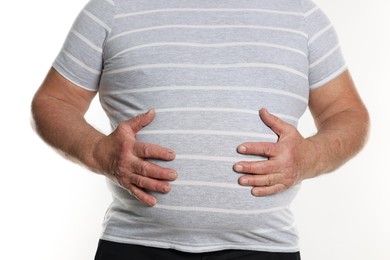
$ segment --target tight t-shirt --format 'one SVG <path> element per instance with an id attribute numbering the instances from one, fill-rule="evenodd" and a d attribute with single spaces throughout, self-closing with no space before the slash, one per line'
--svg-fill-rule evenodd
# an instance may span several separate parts
<path id="1" fill-rule="evenodd" d="M 107 181 L 113 200 L 107 211 L 103 225 L 102 238 L 111 241 L 194 252 L 201 252 L 228 249 L 241 249 L 280 252 L 293 252 L 299 250 L 297 230 L 289 206 L 299 189 L 299 185 L 274 195 L 259 197 L 251 196 L 251 188 L 238 185 L 239 174 L 233 171 L 233 164 L 239 161 L 259 161 L 267 158 L 237 154 L 236 147 L 243 142 L 276 142 L 278 138 L 259 118 L 258 110 L 263 107 L 295 127 L 307 107 L 310 90 L 324 85 L 346 70 L 335 31 L 324 13 L 310 0 L 91 0 L 79 14 L 53 66 L 64 77 L 84 89 L 99 92 L 100 102 L 108 117 L 114 130 L 121 121 L 131 118 L 152 108 L 156 109 L 156 119 L 137 134 L 138 141 L 156 144 L 175 150 L 176 159 L 170 162 L 150 160 L 159 165 L 178 171 L 178 180 L 171 182 L 172 190 L 167 194 L 151 192 L 158 200 L 157 206 L 149 207 L 138 201 L 125 190 L 111 182 Z"/>

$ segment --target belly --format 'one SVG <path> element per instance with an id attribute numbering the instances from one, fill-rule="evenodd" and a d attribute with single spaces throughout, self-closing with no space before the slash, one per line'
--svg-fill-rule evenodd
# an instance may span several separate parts
<path id="1" fill-rule="evenodd" d="M 277 228 L 289 226 L 292 218 L 288 208 L 297 191 L 297 187 L 275 195 L 263 197 L 254 197 L 251 193 L 251 187 L 245 187 L 238 184 L 238 179 L 241 175 L 233 171 L 233 165 L 240 161 L 261 161 L 267 159 L 257 156 L 240 155 L 236 151 L 236 147 L 243 142 L 251 142 L 262 141 L 275 142 L 277 137 L 273 133 L 268 131 L 262 132 L 246 131 L 242 128 L 237 131 L 230 131 L 219 129 L 210 130 L 195 128 L 195 123 L 191 128 L 176 124 L 167 129 L 168 120 L 162 116 L 157 116 L 155 121 L 136 135 L 139 141 L 156 144 L 173 149 L 176 153 L 176 159 L 169 162 L 154 160 L 149 160 L 159 166 L 175 169 L 178 173 L 178 179 L 171 182 L 172 190 L 166 194 L 149 192 L 158 199 L 158 204 L 154 207 L 148 207 L 137 201 L 121 188 L 113 186 L 112 191 L 116 200 L 116 211 L 125 212 L 126 219 L 139 225 L 145 225 L 144 230 L 152 225 L 177 229 L 193 229 L 222 231 L 253 230 L 266 230 L 270 228 Z M 226 119 L 224 123 L 228 123 L 236 119 Z M 259 119 L 254 117 L 256 124 L 260 125 Z M 255 128 L 246 123 L 247 129 Z"/>

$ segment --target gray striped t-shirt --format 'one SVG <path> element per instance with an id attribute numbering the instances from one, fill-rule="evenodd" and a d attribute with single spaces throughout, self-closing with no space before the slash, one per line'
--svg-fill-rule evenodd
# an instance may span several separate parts
<path id="1" fill-rule="evenodd" d="M 327 17 L 310 0 L 91 0 L 77 18 L 53 66 L 62 75 L 82 88 L 99 92 L 101 103 L 109 118 L 113 129 L 122 121 L 155 107 L 157 114 L 155 120 L 136 135 L 140 141 L 158 144 L 173 149 L 178 156 L 171 162 L 154 162 L 160 165 L 175 169 L 180 176 L 172 184 L 172 191 L 167 194 L 154 194 L 159 200 L 155 207 L 145 206 L 120 187 L 108 182 L 113 199 L 105 218 L 102 239 L 193 252 L 201 252 L 228 249 L 243 249 L 265 251 L 290 252 L 299 250 L 297 232 L 289 205 L 298 191 L 299 185 L 273 196 L 253 197 L 249 188 L 238 185 L 239 175 L 232 170 L 233 163 L 243 160 L 265 160 L 258 157 L 237 154 L 236 146 L 247 141 L 276 142 L 278 137 L 259 120 L 258 110 L 264 107 L 295 127 L 307 107 L 310 90 L 322 86 L 346 70 L 335 32 Z"/>

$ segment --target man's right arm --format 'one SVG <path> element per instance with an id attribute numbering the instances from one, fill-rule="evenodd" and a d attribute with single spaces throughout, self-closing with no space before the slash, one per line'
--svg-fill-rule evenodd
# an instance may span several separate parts
<path id="1" fill-rule="evenodd" d="M 37 132 L 47 143 L 61 152 L 67 157 L 84 165 L 93 171 L 105 175 L 128 191 L 137 198 L 151 206 L 157 203 L 156 199 L 144 190 L 160 191 L 164 193 L 169 192 L 170 188 L 168 181 L 172 181 L 177 177 L 177 173 L 170 169 L 160 167 L 145 160 L 149 158 L 161 160 L 173 160 L 175 156 L 173 151 L 156 145 L 137 142 L 136 133 L 153 120 L 155 115 L 153 110 L 121 123 L 114 132 L 107 136 L 99 132 L 86 121 L 84 117 L 96 93 L 82 88 L 67 80 L 52 68 L 41 86 L 35 95 L 32 102 L 32 113 L 34 125 Z"/>

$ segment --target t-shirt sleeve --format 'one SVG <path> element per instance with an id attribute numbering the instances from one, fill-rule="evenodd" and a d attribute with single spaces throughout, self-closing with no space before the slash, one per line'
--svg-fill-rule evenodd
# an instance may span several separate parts
<path id="1" fill-rule="evenodd" d="M 111 0 L 90 0 L 77 17 L 66 39 L 60 52 L 54 61 L 53 66 L 60 74 L 73 83 L 85 89 L 92 91 L 97 91 L 99 87 L 99 83 L 103 68 L 103 51 L 105 43 L 111 31 L 111 24 L 114 10 L 114 2 Z"/>
<path id="2" fill-rule="evenodd" d="M 309 81 L 310 89 L 314 89 L 320 87 L 334 79 L 345 71 L 347 67 L 344 59 L 336 32 L 331 22 L 321 9 L 309 0 L 305 2 L 305 23 L 308 36 L 308 48 L 309 70 Z"/>

